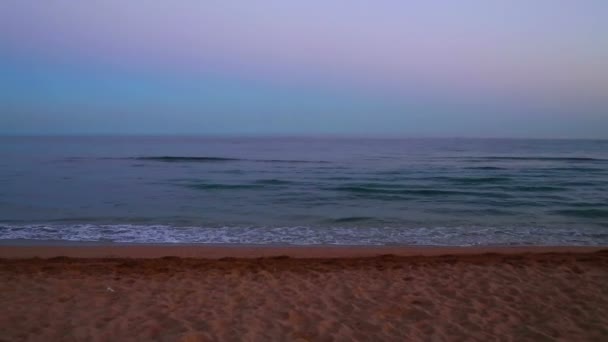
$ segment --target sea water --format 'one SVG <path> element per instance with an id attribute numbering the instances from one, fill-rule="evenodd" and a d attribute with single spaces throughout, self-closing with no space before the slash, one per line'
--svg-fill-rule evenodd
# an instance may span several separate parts
<path id="1" fill-rule="evenodd" d="M 576 140 L 318 138 L 101 137 L 1 137 L 0 142 L 0 240 L 86 241 L 136 243 L 213 243 L 307 245 L 313 244 L 368 245 L 608 245 L 608 141 Z"/>

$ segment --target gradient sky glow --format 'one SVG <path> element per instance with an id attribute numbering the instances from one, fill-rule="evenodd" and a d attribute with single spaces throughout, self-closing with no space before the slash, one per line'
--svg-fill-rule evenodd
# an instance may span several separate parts
<path id="1" fill-rule="evenodd" d="M 521 0 L 401 1 L 313 0 L 298 2 L 284 1 L 114 0 L 84 1 L 62 0 L 1 0 L 0 5 L 0 134 L 297 134 L 353 134 L 421 136 L 608 138 L 608 1 L 597 0 Z"/>

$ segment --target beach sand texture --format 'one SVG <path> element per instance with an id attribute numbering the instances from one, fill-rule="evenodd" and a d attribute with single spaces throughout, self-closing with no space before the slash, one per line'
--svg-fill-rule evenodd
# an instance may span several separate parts
<path id="1" fill-rule="evenodd" d="M 592 253 L 492 254 L 438 256 L 384 256 L 360 258 L 323 258 L 309 259 L 281 257 L 238 259 L 226 258 L 218 260 L 170 257 L 153 259 L 103 258 L 1 259 L 0 264 L 0 341 L 291 341 L 491 341 L 608 341 L 608 251 Z"/>

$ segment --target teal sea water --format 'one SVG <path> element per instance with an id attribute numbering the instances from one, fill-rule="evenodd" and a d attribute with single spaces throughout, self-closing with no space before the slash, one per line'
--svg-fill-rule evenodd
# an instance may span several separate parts
<path id="1" fill-rule="evenodd" d="M 608 245 L 608 141 L 574 140 L 442 139 L 303 138 L 102 137 L 1 137 L 0 142 L 0 239 L 119 242 L 130 243 L 199 243 L 393 245 Z"/>

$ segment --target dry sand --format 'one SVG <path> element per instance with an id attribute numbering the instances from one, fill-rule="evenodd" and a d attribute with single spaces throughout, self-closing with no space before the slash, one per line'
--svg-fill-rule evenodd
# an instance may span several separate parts
<path id="1" fill-rule="evenodd" d="M 78 247 L 4 247 L 0 251 L 0 263 L 0 341 L 141 341 L 150 340 L 173 341 L 328 341 L 332 340 L 389 341 L 485 341 L 494 340 L 517 341 L 608 341 L 608 252 L 589 249 L 431 249 L 421 250 L 400 248 L 388 249 L 253 249 L 182 247 L 181 253 L 157 247 Z M 232 255 L 251 258 L 206 259 L 170 257 L 151 259 L 135 259 L 169 254 L 217 257 Z M 60 254 L 90 258 L 21 259 L 33 255 L 46 257 Z M 400 255 L 371 256 L 388 250 Z M 258 259 L 255 255 L 291 255 Z M 105 255 L 122 256 L 118 258 L 98 258 Z M 316 257 L 304 260 L 303 255 Z"/>

